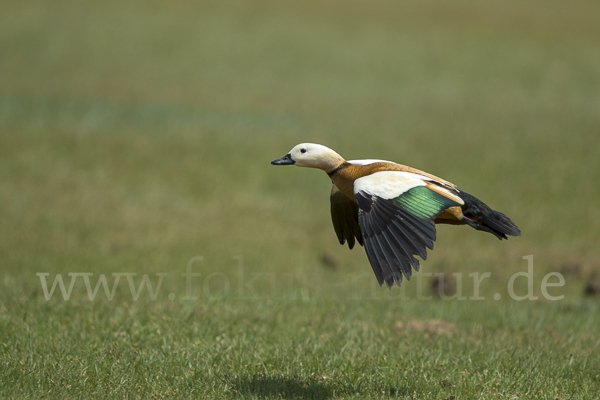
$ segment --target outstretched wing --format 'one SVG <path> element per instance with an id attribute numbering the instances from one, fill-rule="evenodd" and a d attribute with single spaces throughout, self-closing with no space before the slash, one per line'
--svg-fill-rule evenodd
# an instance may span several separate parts
<path id="1" fill-rule="evenodd" d="M 412 269 L 419 270 L 419 261 L 414 257 L 417 255 L 424 260 L 428 257 L 426 248 L 433 249 L 433 243 L 436 239 L 435 217 L 449 207 L 462 205 L 463 201 L 448 189 L 442 188 L 434 181 L 412 173 L 396 171 L 382 171 L 356 180 L 354 186 L 355 197 L 359 208 L 358 220 L 368 258 L 380 284 L 386 283 L 390 289 L 396 281 L 399 287 L 402 282 L 402 273 L 410 281 Z"/>
<path id="2" fill-rule="evenodd" d="M 349 249 L 353 249 L 355 242 L 355 237 L 359 244 L 363 246 L 363 241 L 358 222 L 358 207 L 357 203 L 353 201 L 346 196 L 333 184 L 330 198 L 331 206 L 331 215 L 334 228 L 339 241 L 342 245 L 347 241 Z"/>

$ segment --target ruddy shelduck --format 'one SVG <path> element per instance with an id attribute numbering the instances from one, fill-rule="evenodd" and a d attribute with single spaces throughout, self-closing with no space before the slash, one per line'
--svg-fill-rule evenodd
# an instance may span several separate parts
<path id="1" fill-rule="evenodd" d="M 416 255 L 425 260 L 427 256 L 426 248 L 432 249 L 436 236 L 435 223 L 467 225 L 475 229 L 491 233 L 500 239 L 521 235 L 520 229 L 503 213 L 493 210 L 477 198 L 458 189 L 454 184 L 433 175 L 407 166 L 384 160 L 357 160 L 347 161 L 330 148 L 318 144 L 304 143 L 296 146 L 282 158 L 271 161 L 272 165 L 293 165 L 320 169 L 326 172 L 333 182 L 330 199 L 332 222 L 340 244 L 348 243 L 350 250 L 354 247 L 355 241 L 364 246 L 369 260 L 380 285 L 386 284 L 390 289 L 396 281 L 399 287 L 402 283 L 402 273 L 409 281 L 412 274 L 411 266 L 418 272 L 420 265 Z"/>

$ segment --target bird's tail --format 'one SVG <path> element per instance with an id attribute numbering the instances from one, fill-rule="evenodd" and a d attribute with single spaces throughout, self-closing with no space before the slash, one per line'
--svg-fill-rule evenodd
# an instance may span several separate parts
<path id="1" fill-rule="evenodd" d="M 498 211 L 493 210 L 479 199 L 469 194 L 459 190 L 459 197 L 462 198 L 465 204 L 462 206 L 463 216 L 463 222 L 476 229 L 488 232 L 493 234 L 500 239 L 507 239 L 507 235 L 512 236 L 521 236 L 521 231 L 513 221 L 506 215 Z"/>

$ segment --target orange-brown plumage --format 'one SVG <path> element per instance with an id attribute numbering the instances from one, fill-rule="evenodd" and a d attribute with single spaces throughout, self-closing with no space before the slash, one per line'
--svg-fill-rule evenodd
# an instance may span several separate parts
<path id="1" fill-rule="evenodd" d="M 455 188 L 455 185 L 447 181 L 433 175 L 417 169 L 400 164 L 382 161 L 384 162 L 377 162 L 365 165 L 356 165 L 345 161 L 342 168 L 336 167 L 340 169 L 330 175 L 333 183 L 347 196 L 353 200 L 355 199 L 354 192 L 354 184 L 355 180 L 382 171 L 396 171 L 407 172 L 423 176 L 437 181 L 450 188 Z"/>
<path id="2" fill-rule="evenodd" d="M 274 165 L 294 165 L 321 169 L 329 175 L 333 183 L 330 199 L 332 220 L 336 234 L 341 244 L 347 243 L 351 249 L 356 241 L 365 247 L 369 260 L 380 284 L 386 283 L 390 288 L 395 281 L 400 286 L 403 275 L 410 280 L 412 269 L 419 270 L 419 262 L 414 256 L 419 255 L 424 261 L 427 257 L 426 248 L 432 249 L 436 236 L 435 224 L 468 225 L 476 229 L 491 233 L 500 239 L 506 239 L 507 235 L 520 236 L 521 231 L 507 216 L 490 208 L 478 199 L 460 190 L 453 184 L 436 176 L 414 168 L 392 162 L 379 160 L 366 160 L 346 161 L 338 154 L 325 146 L 307 143 L 295 146 L 285 157 L 272 161 Z"/>

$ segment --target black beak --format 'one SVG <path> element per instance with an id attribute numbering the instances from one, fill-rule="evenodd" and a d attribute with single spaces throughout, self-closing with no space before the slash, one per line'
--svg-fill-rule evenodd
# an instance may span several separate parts
<path id="1" fill-rule="evenodd" d="M 295 161 L 291 158 L 291 154 L 288 153 L 283 157 L 279 159 L 274 160 L 270 163 L 273 165 L 291 165 L 295 164 Z"/>

